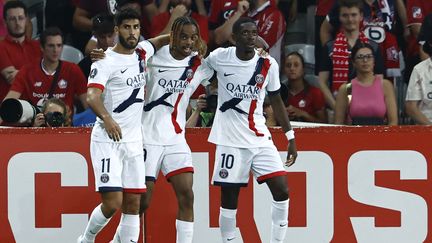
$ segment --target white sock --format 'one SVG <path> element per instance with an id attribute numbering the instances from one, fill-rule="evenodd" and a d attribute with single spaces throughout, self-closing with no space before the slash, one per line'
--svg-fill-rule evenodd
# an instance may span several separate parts
<path id="1" fill-rule="evenodd" d="M 113 242 L 125 242 L 129 243 L 138 242 L 140 229 L 139 215 L 135 215 L 127 214 L 122 213 L 120 222 L 117 229 L 113 239 Z"/>
<path id="2" fill-rule="evenodd" d="M 221 207 L 220 209 L 219 222 L 220 229 L 223 243 L 232 243 L 232 241 L 230 241 L 236 237 L 236 217 L 237 209 L 231 210 L 233 209 L 226 209 Z"/>
<path id="3" fill-rule="evenodd" d="M 83 243 L 93 243 L 95 240 L 96 235 L 102 230 L 105 225 L 109 222 L 110 218 L 106 218 L 103 214 L 101 210 L 101 205 L 100 203 L 93 211 L 91 215 L 83 236 Z"/>
<path id="4" fill-rule="evenodd" d="M 192 243 L 193 235 L 193 230 L 194 222 L 183 221 L 181 220 L 176 219 L 176 229 L 177 233 L 176 238 L 176 243 Z"/>
<path id="5" fill-rule="evenodd" d="M 280 243 L 284 241 L 287 229 L 288 223 L 288 216 L 289 202 L 289 198 L 288 200 L 282 201 L 272 201 L 271 213 L 272 219 L 271 239 L 270 243 Z"/>

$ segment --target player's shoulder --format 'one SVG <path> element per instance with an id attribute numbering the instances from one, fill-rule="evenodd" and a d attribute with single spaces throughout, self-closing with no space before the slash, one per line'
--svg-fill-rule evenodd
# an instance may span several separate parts
<path id="1" fill-rule="evenodd" d="M 224 59 L 228 58 L 231 53 L 235 53 L 235 47 L 219 47 L 211 52 L 209 56 L 211 56 L 213 58 L 224 58 Z"/>

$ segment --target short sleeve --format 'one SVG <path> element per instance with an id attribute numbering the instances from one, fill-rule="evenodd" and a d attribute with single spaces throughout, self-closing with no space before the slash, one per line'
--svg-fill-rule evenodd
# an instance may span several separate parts
<path id="1" fill-rule="evenodd" d="M 153 56 L 156 51 L 155 46 L 149 41 L 145 40 L 140 42 L 139 41 L 138 48 L 142 48 L 146 53 L 146 58 L 145 56 L 146 62 L 147 62 L 149 58 Z"/>
<path id="2" fill-rule="evenodd" d="M 267 76 L 268 74 L 268 79 L 269 81 L 267 87 L 266 85 L 266 90 L 269 92 L 274 92 L 279 90 L 281 86 L 280 82 L 279 73 L 279 66 L 275 60 L 271 60 L 271 64 Z"/>
<path id="3" fill-rule="evenodd" d="M 407 4 L 406 8 L 408 21 L 408 24 L 420 24 L 422 23 L 424 18 L 428 13 L 425 13 L 421 3 L 419 0 L 408 0 L 406 4 Z"/>
<path id="4" fill-rule="evenodd" d="M 109 78 L 109 71 L 110 71 L 108 66 L 103 66 L 103 60 L 96 62 L 92 64 L 87 86 L 87 87 L 91 87 L 98 88 L 102 90 L 104 90 Z"/>
<path id="5" fill-rule="evenodd" d="M 410 77 L 410 78 L 407 90 L 406 99 L 404 100 L 411 101 L 418 101 L 423 99 L 422 95 L 421 84 L 421 78 L 419 74 L 419 72 L 417 68 L 414 68 Z"/>

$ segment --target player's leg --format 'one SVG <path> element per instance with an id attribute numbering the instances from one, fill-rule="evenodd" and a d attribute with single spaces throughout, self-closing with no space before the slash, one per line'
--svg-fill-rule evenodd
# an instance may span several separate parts
<path id="1" fill-rule="evenodd" d="M 116 211 L 121 208 L 123 199 L 121 189 L 121 166 L 118 155 L 118 145 L 111 143 L 93 143 L 92 141 L 90 148 L 91 155 L 94 173 L 95 173 L 95 182 L 97 190 L 101 193 L 101 199 L 102 203 L 95 208 L 92 212 L 83 235 L 79 237 L 77 242 L 82 243 L 90 243 L 94 242 L 97 235 L 109 221 Z"/>
<path id="2" fill-rule="evenodd" d="M 283 242 L 284 240 L 288 224 L 288 212 L 289 200 L 288 187 L 286 177 L 286 172 L 278 152 L 274 146 L 267 147 L 261 147 L 259 152 L 252 163 L 252 170 L 256 177 L 259 183 L 266 182 L 271 192 L 273 198 L 271 207 L 272 225 L 270 242 L 272 243 Z"/>
<path id="3" fill-rule="evenodd" d="M 142 216 L 143 214 L 150 205 L 150 202 L 152 197 L 154 185 L 160 170 L 163 153 L 164 150 L 163 146 L 159 146 L 151 145 L 144 144 L 143 149 L 143 154 L 145 167 L 146 183 L 147 190 L 145 194 L 142 194 L 140 206 L 140 215 Z"/>
<path id="4" fill-rule="evenodd" d="M 121 219 L 114 237 L 114 242 L 138 242 L 140 227 L 139 229 L 140 224 L 139 215 L 141 194 L 146 192 L 145 177 L 145 167 L 143 161 L 144 157 L 141 142 L 124 143 L 124 153 L 122 177 L 123 187 L 123 198 Z"/>
<path id="5" fill-rule="evenodd" d="M 247 186 L 250 168 L 253 155 L 252 151 L 248 149 L 236 148 L 218 145 L 216 149 L 215 163 L 212 180 L 213 184 L 221 186 L 221 205 L 219 217 L 219 224 L 223 243 L 231 243 L 236 237 L 236 219 L 239 191 L 240 193 L 240 187 Z"/>
<path id="6" fill-rule="evenodd" d="M 193 237 L 193 224 L 194 217 L 193 208 L 194 196 L 192 188 L 193 182 L 193 169 L 191 152 L 189 146 L 185 143 L 178 144 L 165 146 L 165 151 L 161 169 L 163 173 L 171 184 L 177 197 L 178 205 L 178 210 L 176 220 L 176 243 L 192 243 Z"/>
<path id="7" fill-rule="evenodd" d="M 175 192 L 178 202 L 178 210 L 176 222 L 176 228 L 177 232 L 176 241 L 178 243 L 192 243 L 193 235 L 193 226 L 194 216 L 193 209 L 194 195 L 192 190 L 193 180 L 193 175 L 190 171 L 186 173 L 183 173 L 170 177 L 169 180 L 171 183 Z"/>

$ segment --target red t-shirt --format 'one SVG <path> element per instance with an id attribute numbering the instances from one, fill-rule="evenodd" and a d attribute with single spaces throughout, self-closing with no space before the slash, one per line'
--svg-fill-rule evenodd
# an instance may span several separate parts
<path id="1" fill-rule="evenodd" d="M 212 1 L 211 3 L 209 19 L 208 18 L 209 26 L 209 30 L 213 30 L 220 26 L 236 11 L 238 3 L 238 0 L 219 0 L 215 1 Z"/>
<path id="2" fill-rule="evenodd" d="M 21 98 L 30 102 L 36 106 L 41 106 L 48 97 L 52 82 L 53 76 L 45 74 L 41 67 L 41 63 L 36 63 L 38 64 L 27 65 L 22 68 L 18 73 L 10 89 L 11 90 L 21 93 Z M 74 97 L 86 93 L 87 87 L 87 81 L 79 66 L 73 63 L 62 61 L 62 64 L 58 78 L 58 82 L 53 91 L 53 97 L 63 100 L 68 107 L 73 111 Z"/>
<path id="3" fill-rule="evenodd" d="M 41 51 L 40 46 L 38 41 L 25 39 L 23 43 L 18 43 L 14 41 L 8 35 L 4 40 L 0 42 L 0 71 L 7 67 L 12 66 L 18 70 L 26 64 L 31 63 L 36 63 L 40 60 L 41 56 Z M 10 84 L 0 74 L 0 101 L 4 99 L 10 88 Z"/>
<path id="4" fill-rule="evenodd" d="M 154 37 L 158 35 L 165 27 L 168 23 L 170 18 L 170 13 L 168 12 L 163 12 L 153 17 L 151 27 L 151 37 Z M 208 42 L 208 20 L 206 16 L 199 15 L 198 13 L 192 12 L 191 17 L 192 18 L 196 21 L 200 29 L 201 38 L 206 42 Z"/>
<path id="5" fill-rule="evenodd" d="M 426 0 L 407 0 L 406 4 L 407 6 L 407 11 L 408 23 L 409 25 L 414 24 L 422 24 L 424 17 L 430 13 L 432 13 L 432 3 L 430 0 L 424 1 Z M 408 49 L 407 51 L 409 56 L 411 56 L 415 55 L 419 53 L 419 45 L 417 40 L 413 37 L 411 37 L 408 42 Z"/>
<path id="6" fill-rule="evenodd" d="M 329 12 L 333 6 L 335 0 L 318 0 L 317 3 L 316 15 L 319 16 L 326 16 Z"/>
<path id="7" fill-rule="evenodd" d="M 316 115 L 316 112 L 325 108 L 325 100 L 321 90 L 315 87 L 311 86 L 308 90 L 307 92 L 304 90 L 294 96 L 290 96 L 288 99 L 288 104 L 307 112 L 308 113 L 312 115 Z"/>

